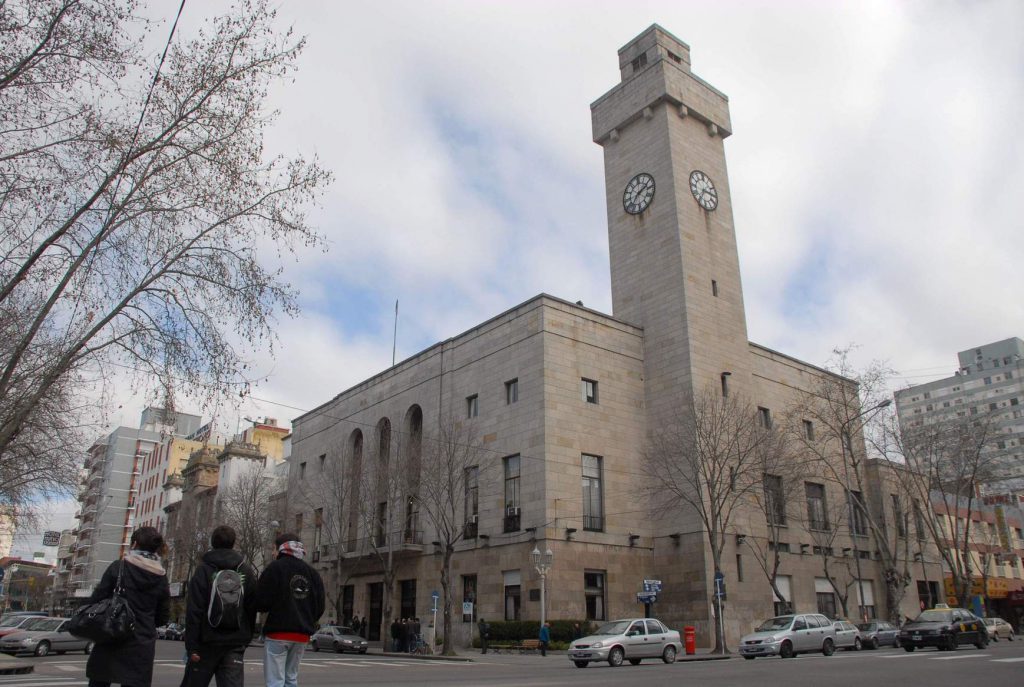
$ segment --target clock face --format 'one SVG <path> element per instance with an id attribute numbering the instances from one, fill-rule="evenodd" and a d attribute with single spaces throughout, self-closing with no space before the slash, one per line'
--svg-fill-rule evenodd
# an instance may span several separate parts
<path id="1" fill-rule="evenodd" d="M 652 202 L 655 192 L 655 182 L 653 176 L 647 173 L 640 173 L 633 177 L 626 186 L 623 196 L 623 207 L 627 213 L 637 215 L 643 212 Z"/>
<path id="2" fill-rule="evenodd" d="M 702 208 L 708 211 L 712 211 L 716 209 L 718 204 L 718 199 L 717 192 L 710 178 L 703 172 L 699 170 L 694 170 L 690 176 L 690 189 L 692 194 Z"/>

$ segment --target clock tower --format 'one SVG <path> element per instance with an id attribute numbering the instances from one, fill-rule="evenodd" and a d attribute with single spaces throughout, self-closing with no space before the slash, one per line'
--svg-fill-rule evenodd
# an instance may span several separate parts
<path id="1" fill-rule="evenodd" d="M 604 151 L 613 307 L 615 317 L 644 327 L 646 402 L 649 428 L 656 428 L 686 410 L 706 387 L 720 388 L 723 373 L 737 390 L 749 391 L 751 366 L 723 140 L 732 133 L 727 97 L 691 72 L 689 46 L 655 24 L 619 51 L 620 83 L 591 105 L 594 140 Z"/>

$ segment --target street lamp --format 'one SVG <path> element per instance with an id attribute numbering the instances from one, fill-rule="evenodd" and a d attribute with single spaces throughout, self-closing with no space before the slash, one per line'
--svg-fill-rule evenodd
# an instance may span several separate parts
<path id="1" fill-rule="evenodd" d="M 850 485 L 847 451 L 849 451 L 850 459 L 853 460 L 853 449 L 849 429 L 851 424 L 864 416 L 887 407 L 892 403 L 892 399 L 886 399 L 876 405 L 864 410 L 858 414 L 842 423 L 840 429 L 841 449 L 846 487 L 846 495 L 850 524 L 851 537 L 855 559 L 858 611 L 862 621 L 866 621 L 864 609 L 864 600 L 858 540 L 853 525 L 856 520 Z"/>
<path id="2" fill-rule="evenodd" d="M 532 562 L 540 576 L 541 580 L 541 610 L 540 623 L 543 628 L 546 620 L 546 577 L 553 563 L 553 553 L 548 547 L 543 554 L 536 545 L 530 555 Z"/>

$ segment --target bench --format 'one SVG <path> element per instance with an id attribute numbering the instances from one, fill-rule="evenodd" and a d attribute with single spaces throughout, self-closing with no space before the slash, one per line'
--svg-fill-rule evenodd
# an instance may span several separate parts
<path id="1" fill-rule="evenodd" d="M 518 645 L 503 643 L 489 643 L 488 647 L 488 651 L 498 654 L 503 653 L 511 654 L 514 650 L 518 648 Z"/>
<path id="2" fill-rule="evenodd" d="M 519 645 L 516 646 L 520 654 L 524 653 L 528 651 L 535 652 L 540 649 L 540 640 L 536 639 L 523 640 Z"/>

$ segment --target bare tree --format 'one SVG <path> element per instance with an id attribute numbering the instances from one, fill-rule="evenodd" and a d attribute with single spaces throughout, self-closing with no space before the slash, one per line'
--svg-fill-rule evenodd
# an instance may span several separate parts
<path id="1" fill-rule="evenodd" d="M 201 493 L 186 496 L 169 515 L 167 531 L 169 552 L 168 579 L 173 582 L 182 584 L 182 589 L 187 595 L 187 584 L 196 568 L 200 565 L 204 553 L 208 550 L 213 526 L 213 499 L 208 495 Z"/>
<path id="2" fill-rule="evenodd" d="M 887 382 L 893 371 L 886 365 L 876 360 L 861 370 L 855 369 L 850 359 L 851 348 L 835 349 L 826 368 L 829 374 L 819 376 L 816 384 L 806 391 L 796 410 L 813 426 L 813 432 L 798 433 L 802 449 L 812 455 L 832 481 L 842 486 L 847 504 L 847 522 L 853 545 L 858 581 L 861 573 L 859 536 L 869 535 L 880 560 L 885 585 L 887 610 L 890 621 L 898 622 L 900 606 L 911 578 L 908 565 L 909 543 L 890 539 L 884 512 L 868 507 L 867 453 L 863 439 L 868 430 L 872 449 L 886 452 L 886 445 L 875 436 L 882 419 L 881 412 L 890 405 Z"/>
<path id="3" fill-rule="evenodd" d="M 476 537 L 475 506 L 473 489 L 479 482 L 480 475 L 487 471 L 482 447 L 478 440 L 473 439 L 463 424 L 448 416 L 440 420 L 435 432 L 425 438 L 418 490 L 418 501 L 421 511 L 431 525 L 441 551 L 441 568 L 440 572 L 443 618 L 443 655 L 455 655 L 452 628 L 455 590 L 451 566 L 457 544 L 468 536 Z"/>
<path id="4" fill-rule="evenodd" d="M 698 516 L 706 534 L 716 575 L 721 572 L 722 555 L 733 519 L 739 508 L 748 503 L 753 493 L 763 488 L 762 455 L 775 440 L 775 433 L 762 425 L 754 406 L 735 393 L 723 398 L 709 387 L 696 399 L 692 415 L 684 416 L 678 424 L 668 427 L 653 437 L 650 450 L 645 454 L 641 463 L 644 480 L 643 494 L 656 513 L 693 512 Z M 715 651 L 726 652 L 720 624 L 715 625 Z"/>
<path id="5" fill-rule="evenodd" d="M 270 503 L 274 490 L 274 479 L 267 474 L 263 462 L 252 462 L 241 467 L 238 475 L 234 476 L 230 484 L 217 488 L 218 521 L 233 528 L 236 534 L 236 547 L 258 572 L 266 565 L 267 542 L 273 537 L 272 519 L 270 515 Z"/>
<path id="6" fill-rule="evenodd" d="M 891 423 L 890 435 L 907 463 L 907 469 L 900 472 L 902 490 L 920 506 L 924 516 L 922 520 L 928 537 L 935 544 L 949 574 L 960 605 L 965 606 L 969 599 L 974 569 L 972 531 L 973 517 L 980 512 L 979 486 L 995 476 L 999 453 L 994 451 L 996 439 L 991 417 L 978 415 L 967 415 L 931 423 L 898 427 Z"/>
<path id="7" fill-rule="evenodd" d="M 810 553 L 820 559 L 824 578 L 829 582 L 839 602 L 843 617 L 850 617 L 849 608 L 850 589 L 854 586 L 856 580 L 854 559 L 849 557 L 850 549 L 843 550 L 839 536 L 843 531 L 842 524 L 850 517 L 846 499 L 828 499 L 830 481 L 822 478 L 823 484 L 816 482 L 800 485 L 805 489 L 821 487 L 820 498 L 818 494 L 807 493 L 808 508 L 797 512 L 796 518 L 809 535 L 812 542 Z"/>
<path id="8" fill-rule="evenodd" d="M 14 0 L 0 3 L 0 318 L 3 323 L 0 365 L 0 455 L 6 463 L 17 444 L 48 440 L 41 430 L 49 414 L 74 401 L 83 375 L 103 381 L 112 364 L 134 372 L 139 380 L 158 378 L 210 396 L 246 393 L 252 380 L 246 371 L 251 351 L 273 344 L 275 314 L 297 312 L 297 299 L 275 265 L 263 264 L 268 240 L 281 251 L 322 242 L 305 220 L 304 208 L 329 179 L 322 169 L 301 159 L 264 159 L 262 134 L 273 116 L 265 110 L 267 90 L 291 71 L 304 42 L 275 28 L 275 15 L 264 0 L 242 1 L 188 41 L 170 40 L 165 56 L 154 65 L 137 29 L 141 21 L 131 0 Z M 44 447 L 20 447 L 20 456 L 46 452 Z"/>

